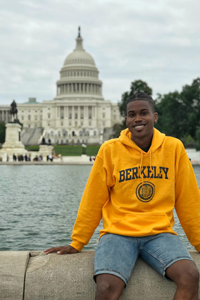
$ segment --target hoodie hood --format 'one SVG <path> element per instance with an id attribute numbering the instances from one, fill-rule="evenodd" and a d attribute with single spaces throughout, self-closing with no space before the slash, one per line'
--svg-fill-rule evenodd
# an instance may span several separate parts
<path id="1" fill-rule="evenodd" d="M 131 138 L 131 133 L 128 128 L 122 131 L 121 131 L 119 139 L 121 142 L 122 143 L 125 145 L 135 149 L 136 150 L 140 153 L 142 151 L 140 147 L 136 145 L 136 144 Z M 151 151 L 151 153 L 155 152 L 162 144 L 165 138 L 165 134 L 162 133 L 157 130 L 158 129 L 153 128 L 153 137 L 151 145 L 149 151 Z"/>

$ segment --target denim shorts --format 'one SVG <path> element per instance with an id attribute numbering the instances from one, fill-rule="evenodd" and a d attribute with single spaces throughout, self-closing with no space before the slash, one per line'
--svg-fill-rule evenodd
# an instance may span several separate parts
<path id="1" fill-rule="evenodd" d="M 107 233 L 101 237 L 95 252 L 94 267 L 94 281 L 98 274 L 112 274 L 122 279 L 126 285 L 132 272 L 138 257 L 140 256 L 144 261 L 163 276 L 166 276 L 165 272 L 168 267 L 177 261 L 185 259 L 192 260 L 191 256 L 178 237 L 178 236 L 168 233 L 163 233 L 151 236 L 141 237 L 131 237 Z"/>

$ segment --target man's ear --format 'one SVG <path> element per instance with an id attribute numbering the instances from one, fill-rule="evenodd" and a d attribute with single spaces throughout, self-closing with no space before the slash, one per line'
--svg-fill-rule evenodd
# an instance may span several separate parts
<path id="1" fill-rule="evenodd" d="M 125 116 L 126 127 L 127 126 L 128 128 L 127 123 L 127 116 Z"/>
<path id="2" fill-rule="evenodd" d="M 154 123 L 157 123 L 158 119 L 158 113 L 156 111 L 154 114 Z"/>

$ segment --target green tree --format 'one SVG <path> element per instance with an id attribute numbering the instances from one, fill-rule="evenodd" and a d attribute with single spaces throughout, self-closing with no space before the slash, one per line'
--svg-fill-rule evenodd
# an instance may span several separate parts
<path id="1" fill-rule="evenodd" d="M 200 126 L 197 126 L 196 131 L 196 150 L 199 151 L 200 149 Z"/>
<path id="2" fill-rule="evenodd" d="M 199 126 L 200 114 L 200 78 L 196 78 L 198 79 L 193 80 L 192 84 L 183 86 L 182 91 L 180 95 L 183 102 L 183 104 L 185 108 L 183 114 L 182 118 L 183 117 L 185 121 L 187 134 L 191 135 L 192 138 L 196 138 L 196 134 L 197 126 Z"/>
<path id="3" fill-rule="evenodd" d="M 179 138 L 186 144 L 188 141 L 188 136 L 191 139 L 189 140 L 196 139 L 197 132 L 197 128 L 200 124 L 199 119 L 200 121 L 200 78 L 196 78 L 198 79 L 193 80 L 192 84 L 183 86 L 182 90 L 179 94 L 177 91 L 163 95 L 158 95 L 156 102 L 156 109 L 159 115 L 158 123 L 156 126 L 160 131 L 165 133 L 166 135 L 170 135 Z"/>
<path id="4" fill-rule="evenodd" d="M 173 136 L 178 138 L 182 138 L 186 133 L 185 131 L 186 127 L 185 122 L 183 118 L 183 115 L 185 107 L 184 108 L 183 102 L 180 97 L 180 95 L 176 90 L 175 92 L 166 94 L 162 96 L 162 95 L 159 94 L 155 104 L 156 110 L 158 113 L 158 122 L 155 126 L 156 128 L 167 135 Z"/>
<path id="5" fill-rule="evenodd" d="M 125 129 L 124 125 L 119 123 L 117 123 L 113 125 L 112 130 L 112 134 L 109 136 L 110 140 L 111 138 L 115 138 L 120 136 L 120 132 L 124 129 Z"/>
<path id="6" fill-rule="evenodd" d="M 0 143 L 4 143 L 5 141 L 5 133 L 6 129 L 5 124 L 4 122 L 0 122 Z"/>

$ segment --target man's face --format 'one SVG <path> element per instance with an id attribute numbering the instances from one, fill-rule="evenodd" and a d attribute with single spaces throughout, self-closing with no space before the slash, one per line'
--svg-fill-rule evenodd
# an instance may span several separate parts
<path id="1" fill-rule="evenodd" d="M 148 101 L 144 100 L 137 100 L 131 102 L 127 104 L 127 116 L 125 117 L 126 121 L 126 125 L 131 133 L 132 135 L 132 139 L 137 145 L 139 141 L 146 143 L 145 142 L 151 141 L 153 135 L 153 131 L 154 123 L 157 122 L 158 116 L 158 114 L 153 112 L 152 108 Z"/>

